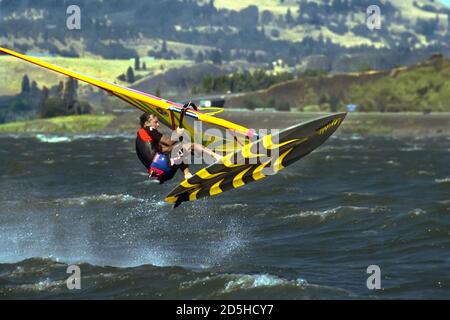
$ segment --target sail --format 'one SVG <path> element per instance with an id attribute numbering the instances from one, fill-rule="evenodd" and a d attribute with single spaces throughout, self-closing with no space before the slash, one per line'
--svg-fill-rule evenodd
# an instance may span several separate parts
<path id="1" fill-rule="evenodd" d="M 165 201 L 169 203 L 174 203 L 176 207 L 186 201 L 194 201 L 206 197 L 216 196 L 226 191 L 239 188 L 277 173 L 310 153 L 324 143 L 338 128 L 346 117 L 346 113 L 337 113 L 296 125 L 279 132 L 266 135 L 261 139 L 248 144 L 243 148 L 234 153 L 230 153 L 209 166 L 198 171 L 195 175 L 183 181 L 166 196 Z"/>
<path id="2" fill-rule="evenodd" d="M 180 116 L 183 111 L 183 106 L 177 103 L 170 101 L 136 90 L 100 80 L 56 66 L 36 58 L 24 55 L 11 50 L 0 47 L 0 53 L 4 53 L 53 71 L 79 80 L 100 88 L 139 109 L 145 112 L 149 112 L 157 115 L 161 123 L 172 129 L 174 129 L 179 126 Z M 205 130 L 215 128 L 223 132 L 227 129 L 234 139 L 224 139 L 225 135 L 214 134 L 212 133 L 201 134 L 201 143 L 206 146 L 211 144 L 220 140 L 223 146 L 227 145 L 227 150 L 231 151 L 244 144 L 246 139 L 255 135 L 254 131 L 248 128 L 214 116 L 202 112 L 193 108 L 188 108 L 185 112 L 185 116 L 183 122 L 183 126 L 190 134 L 192 137 L 199 132 L 194 132 L 194 120 L 201 121 Z M 218 147 L 213 149 L 220 151 Z"/>

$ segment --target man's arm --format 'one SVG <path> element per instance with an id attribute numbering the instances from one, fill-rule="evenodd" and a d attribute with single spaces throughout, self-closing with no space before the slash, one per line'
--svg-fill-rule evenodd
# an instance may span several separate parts
<path id="1" fill-rule="evenodd" d="M 163 146 L 165 146 L 169 147 L 174 145 L 178 142 L 180 141 L 178 140 L 171 140 L 171 138 L 165 135 L 163 135 L 160 140 L 160 144 Z"/>
<path id="2" fill-rule="evenodd" d="M 171 151 L 172 147 L 180 141 L 179 138 L 179 137 L 183 135 L 184 131 L 185 130 L 181 128 L 177 128 L 175 132 L 176 132 L 175 140 L 172 140 L 171 137 L 164 135 L 162 135 L 159 142 L 162 148 L 162 151 L 165 152 Z"/>

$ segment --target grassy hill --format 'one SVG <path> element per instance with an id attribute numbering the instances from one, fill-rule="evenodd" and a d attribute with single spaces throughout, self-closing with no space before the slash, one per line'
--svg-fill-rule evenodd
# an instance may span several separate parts
<path id="1" fill-rule="evenodd" d="M 262 11 L 266 10 L 279 15 L 284 15 L 288 9 L 295 10 L 299 7 L 297 1 L 289 0 L 282 1 L 278 0 L 215 0 L 214 5 L 220 9 L 224 9 L 241 10 L 251 5 L 255 5 Z M 202 2 L 201 0 L 198 2 Z"/>
<path id="2" fill-rule="evenodd" d="M 304 77 L 275 85 L 267 89 L 228 99 L 225 103 L 225 107 L 229 108 L 244 107 L 254 108 L 258 107 L 267 108 L 275 108 L 285 110 L 292 108 L 307 111 L 330 111 L 345 110 L 346 104 L 357 104 L 359 107 L 358 111 L 387 112 L 450 112 L 450 60 L 437 55 L 424 62 L 414 66 L 397 68 L 387 71 L 373 71 L 312 77 Z"/>
<path id="3" fill-rule="evenodd" d="M 403 23 L 393 24 L 385 19 L 383 27 L 392 33 L 397 34 L 409 32 L 419 39 L 418 47 L 430 44 L 425 37 L 408 26 L 416 24 L 419 19 L 430 21 L 438 17 L 440 24 L 439 34 L 444 35 L 448 32 L 449 28 L 448 19 L 448 7 L 441 3 L 436 1 L 420 1 L 420 6 L 416 5 L 417 1 L 413 0 L 393 0 L 388 2 L 392 7 L 403 20 Z M 264 24 L 267 35 L 273 38 L 269 32 L 274 29 L 278 31 L 280 35 L 276 39 L 285 40 L 291 42 L 300 42 L 306 37 L 311 37 L 317 39 L 322 36 L 328 38 L 333 42 L 350 48 L 362 45 L 370 45 L 379 48 L 388 46 L 384 38 L 375 39 L 367 35 L 363 35 L 357 34 L 350 30 L 343 32 L 336 32 L 331 28 L 325 25 L 303 24 L 292 25 L 281 28 L 274 23 Z M 298 16 L 302 6 L 297 0 L 215 0 L 215 6 L 219 8 L 241 10 L 251 5 L 257 6 L 261 12 L 267 11 L 277 16 L 282 17 L 286 16 L 289 9 L 294 19 Z M 349 10 L 342 15 L 339 22 L 350 28 L 357 26 L 359 24 L 365 24 L 366 15 L 364 10 L 359 10 L 362 8 L 355 8 L 353 13 Z M 378 5 L 381 9 L 383 14 L 386 8 L 381 1 L 372 1 L 365 6 L 367 7 L 372 4 Z M 332 1 L 324 1 L 316 0 L 311 2 L 321 4 Z M 333 11 L 328 14 L 332 15 Z M 363 3 L 366 1 L 359 1 Z"/>
<path id="4" fill-rule="evenodd" d="M 82 31 L 66 30 L 64 17 L 59 14 L 65 11 L 66 2 L 17 0 L 0 2 L 0 44 L 22 52 L 32 51 L 67 56 L 101 56 L 105 59 L 155 56 L 177 59 L 197 60 L 199 54 L 203 54 L 206 60 L 211 60 L 213 51 L 218 50 L 223 61 L 252 60 L 268 64 L 277 59 L 282 59 L 293 67 L 304 58 L 316 54 L 325 54 L 331 59 L 338 59 L 346 54 L 368 53 L 384 55 L 388 52 L 427 50 L 450 53 L 448 45 L 450 41 L 449 29 L 450 9 L 436 0 L 331 0 L 206 0 L 184 1 L 173 0 L 144 2 L 136 0 L 108 1 L 96 0 L 77 0 L 83 15 Z M 382 26 L 380 30 L 369 30 L 366 26 L 366 10 L 369 5 L 377 5 L 381 8 Z"/>
<path id="5" fill-rule="evenodd" d="M 217 8 L 240 10 L 251 5 L 256 5 L 261 11 L 268 10 L 275 14 L 284 15 L 288 9 L 296 11 L 298 8 L 298 0 L 286 0 L 282 1 L 278 0 L 215 0 L 214 3 Z M 415 0 L 390 0 L 391 4 L 403 11 L 407 15 L 406 19 L 414 21 L 418 18 L 426 18 L 430 19 L 434 17 L 432 12 L 422 9 L 421 9 L 414 5 Z M 428 1 L 418 1 L 424 6 L 434 7 L 437 10 L 448 8 L 444 4 L 438 1 Z M 310 2 L 322 3 L 325 1 L 315 0 Z M 199 3 L 206 2 L 203 0 L 198 0 Z M 373 1 L 375 5 L 377 1 Z"/>
<path id="6" fill-rule="evenodd" d="M 403 112 L 407 111 L 426 112 L 450 112 L 450 60 L 446 59 L 441 56 L 435 56 L 425 62 L 410 68 L 394 69 L 389 75 L 371 83 L 357 84 L 352 84 L 342 100 L 342 104 L 355 103 L 360 106 L 360 111 L 372 111 Z"/>
<path id="7" fill-rule="evenodd" d="M 20 92 L 22 78 L 26 73 L 30 79 L 36 81 L 41 89 L 44 85 L 50 87 L 56 85 L 61 80 L 65 81 L 66 77 L 33 65 L 13 57 L 5 56 L 0 56 L 0 79 L 4 79 L 0 86 L 0 96 L 12 95 Z M 55 57 L 39 57 L 44 61 L 84 74 L 103 80 L 129 86 L 130 84 L 121 81 L 116 78 L 127 71 L 128 66 L 134 67 L 134 59 L 121 60 L 117 59 L 116 60 L 88 57 L 77 58 Z M 141 59 L 141 63 L 146 62 L 147 70 L 134 71 L 136 75 L 146 76 L 150 75 L 154 76 L 171 69 L 192 64 L 192 62 L 183 60 L 165 60 L 151 59 L 149 57 Z M 79 83 L 83 86 L 85 84 Z"/>

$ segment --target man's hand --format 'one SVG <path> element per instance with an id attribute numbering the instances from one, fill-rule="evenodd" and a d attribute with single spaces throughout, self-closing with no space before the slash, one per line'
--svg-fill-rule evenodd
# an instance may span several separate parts
<path id="1" fill-rule="evenodd" d="M 183 135 L 184 133 L 184 128 L 178 128 L 177 127 L 176 132 L 178 136 L 179 137 Z"/>

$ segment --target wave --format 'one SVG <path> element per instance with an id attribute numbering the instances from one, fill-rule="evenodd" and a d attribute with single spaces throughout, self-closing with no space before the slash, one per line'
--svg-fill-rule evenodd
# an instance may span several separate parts
<path id="1" fill-rule="evenodd" d="M 350 197 L 371 197 L 375 195 L 374 193 L 368 192 L 343 192 L 344 195 Z"/>
<path id="2" fill-rule="evenodd" d="M 284 170 L 277 173 L 282 177 L 292 179 L 308 179 L 312 178 L 312 176 L 305 173 L 300 172 L 292 170 Z"/>
<path id="3" fill-rule="evenodd" d="M 49 278 L 44 279 L 46 280 L 42 280 L 36 283 L 30 284 L 23 284 L 16 288 L 16 293 L 21 291 L 25 293 L 26 292 L 34 292 L 38 293 L 43 292 L 54 291 L 58 290 L 62 287 L 66 286 L 66 282 L 62 280 L 53 281 Z"/>
<path id="4" fill-rule="evenodd" d="M 37 134 L 36 137 L 40 142 L 47 143 L 55 143 L 68 142 L 72 141 L 69 137 L 63 136 L 52 136 L 41 134 Z"/>
<path id="5" fill-rule="evenodd" d="M 412 210 L 407 213 L 412 216 L 416 216 L 423 215 L 427 213 L 426 211 L 420 208 L 416 208 Z"/>
<path id="6" fill-rule="evenodd" d="M 355 141 L 362 140 L 365 138 L 361 135 L 357 134 L 353 134 L 349 135 L 341 135 L 339 138 L 339 140 L 346 141 Z"/>
<path id="7" fill-rule="evenodd" d="M 385 163 L 391 165 L 395 166 L 399 166 L 400 164 L 399 162 L 392 160 L 390 160 Z"/>
<path id="8" fill-rule="evenodd" d="M 214 298 L 239 299 L 243 298 L 247 300 L 250 296 L 253 299 L 315 299 L 326 298 L 327 296 L 338 297 L 350 297 L 351 293 L 340 288 L 323 286 L 308 283 L 305 279 L 299 278 L 291 280 L 274 275 L 265 273 L 261 274 L 220 274 L 198 278 L 194 280 L 181 283 L 180 290 L 196 291 L 202 288 L 204 290 L 209 288 L 208 294 L 202 298 L 210 299 Z"/>
<path id="9" fill-rule="evenodd" d="M 321 211 L 305 211 L 298 213 L 282 217 L 280 218 L 285 219 L 298 218 L 315 217 L 319 217 L 321 221 L 325 220 L 328 217 L 337 213 L 337 207 L 336 209 L 332 209 Z"/>
<path id="10" fill-rule="evenodd" d="M 221 208 L 224 209 L 228 210 L 231 209 L 237 209 L 244 208 L 248 207 L 248 205 L 243 203 L 236 203 L 232 204 L 227 204 L 221 205 Z"/>
<path id="11" fill-rule="evenodd" d="M 43 143 L 63 143 L 72 142 L 78 140 L 94 139 L 97 140 L 105 140 L 121 138 L 128 139 L 133 139 L 135 136 L 128 134 L 88 134 L 66 135 L 54 135 L 42 134 L 38 134 L 34 137 L 38 140 Z"/>
<path id="12" fill-rule="evenodd" d="M 439 184 L 443 184 L 450 183 L 450 177 L 445 177 L 447 178 L 437 179 L 433 180 L 435 181 L 435 183 Z"/>
<path id="13" fill-rule="evenodd" d="M 213 271 L 192 271 L 179 267 L 159 267 L 151 265 L 146 265 L 125 268 L 95 265 L 84 263 L 78 264 L 82 272 L 81 284 L 83 292 L 67 292 L 67 280 L 69 276 L 65 272 L 68 265 L 48 258 L 31 258 L 17 263 L 9 264 L 0 264 L 0 295 L 9 299 L 28 299 L 32 298 L 45 299 L 52 299 L 89 298 L 94 299 L 135 297 L 139 298 L 168 299 L 219 299 L 224 298 L 261 299 L 311 299 L 344 298 L 353 296 L 350 292 L 340 288 L 310 284 L 303 278 L 288 279 L 281 276 L 266 273 L 257 274 L 235 273 L 224 273 Z M 94 285 L 83 286 L 90 283 Z"/>
<path id="14" fill-rule="evenodd" d="M 57 199 L 53 201 L 56 203 L 66 205 L 80 205 L 84 206 L 88 203 L 95 202 L 109 202 L 118 203 L 141 202 L 145 202 L 145 200 L 140 198 L 136 198 L 128 194 L 117 194 L 115 195 L 102 194 L 98 195 L 88 196 L 69 198 Z"/>
<path id="15" fill-rule="evenodd" d="M 30 136 L 29 134 L 25 133 L 0 133 L 0 138 L 3 139 L 22 139 L 24 137 Z"/>
<path id="16" fill-rule="evenodd" d="M 418 172 L 417 170 L 417 174 L 423 176 L 431 176 L 435 175 L 435 173 L 430 171 L 423 170 L 419 170 Z"/>
<path id="17" fill-rule="evenodd" d="M 307 286 L 308 284 L 306 280 L 299 278 L 295 280 L 288 280 L 277 277 L 269 274 L 253 275 L 247 275 L 233 275 L 231 280 L 228 281 L 225 286 L 223 291 L 224 293 L 231 292 L 237 290 L 243 290 L 256 288 L 263 287 L 280 287 L 284 286 L 303 287 Z"/>
<path id="18" fill-rule="evenodd" d="M 420 147 L 416 145 L 414 145 L 410 147 L 400 148 L 400 151 L 407 152 L 422 151 L 423 149 L 423 147 Z"/>
<path id="19" fill-rule="evenodd" d="M 377 206 L 372 208 L 368 207 L 348 206 L 338 206 L 338 207 L 321 211 L 302 211 L 302 212 L 289 215 L 281 217 L 281 219 L 305 218 L 318 217 L 322 222 L 328 218 L 339 215 L 344 215 L 359 212 L 365 211 L 371 213 L 379 212 L 385 209 Z"/>

